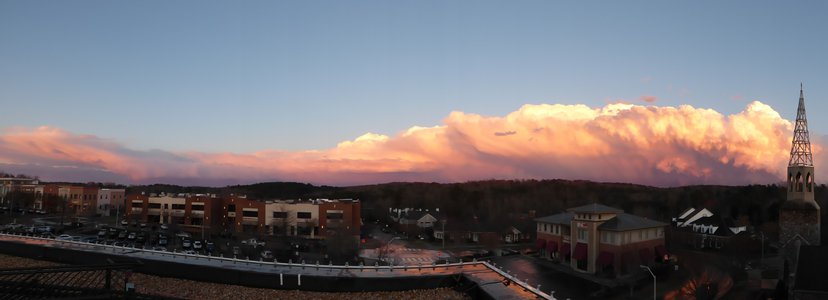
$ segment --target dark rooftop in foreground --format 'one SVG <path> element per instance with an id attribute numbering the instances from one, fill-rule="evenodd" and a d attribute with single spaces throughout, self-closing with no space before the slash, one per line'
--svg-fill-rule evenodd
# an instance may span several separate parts
<path id="1" fill-rule="evenodd" d="M 814 293 L 828 296 L 828 246 L 811 246 L 801 245 L 800 249 L 797 269 L 793 288 L 795 293 L 799 292 Z"/>

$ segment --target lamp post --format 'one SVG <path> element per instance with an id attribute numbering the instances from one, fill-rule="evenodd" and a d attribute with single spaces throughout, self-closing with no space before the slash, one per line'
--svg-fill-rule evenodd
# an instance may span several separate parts
<path id="1" fill-rule="evenodd" d="M 656 300 L 657 298 L 657 289 L 656 277 L 649 267 L 644 265 L 640 265 L 641 268 L 645 269 L 652 275 L 653 279 L 654 290 L 653 293 L 653 299 Z"/>
<path id="2" fill-rule="evenodd" d="M 760 268 L 764 268 L 764 246 L 765 236 L 763 232 L 761 231 L 759 231 L 759 232 L 761 236 L 761 255 L 760 264 Z"/>
<path id="3" fill-rule="evenodd" d="M 445 240 L 446 242 L 447 235 L 445 231 L 445 227 L 447 220 L 445 218 L 441 220 L 442 228 L 442 249 L 445 250 Z"/>
<path id="4" fill-rule="evenodd" d="M 385 259 L 389 251 L 388 247 L 394 240 L 398 240 L 401 238 L 395 236 L 388 240 L 385 244 L 381 249 L 381 252 L 379 253 L 378 254 L 378 259 Z M 383 257 L 379 257 L 380 255 Z"/>

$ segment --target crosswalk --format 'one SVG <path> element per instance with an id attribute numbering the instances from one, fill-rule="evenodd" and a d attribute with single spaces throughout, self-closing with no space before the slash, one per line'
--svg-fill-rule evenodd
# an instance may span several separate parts
<path id="1" fill-rule="evenodd" d="M 415 257 L 401 257 L 400 260 L 404 263 L 409 264 L 413 263 L 414 264 L 430 264 L 434 262 L 434 259 L 430 257 L 422 257 L 419 256 Z"/>

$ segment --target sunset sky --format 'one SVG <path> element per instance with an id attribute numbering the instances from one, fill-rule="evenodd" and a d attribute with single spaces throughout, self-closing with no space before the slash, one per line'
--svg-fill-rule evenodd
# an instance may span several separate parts
<path id="1" fill-rule="evenodd" d="M 781 180 L 787 160 L 800 83 L 804 82 L 818 181 L 828 177 L 823 144 L 827 142 L 828 54 L 828 2 L 702 1 L 676 3 L 637 1 L 583 3 L 478 1 L 258 1 L 230 2 L 194 1 L 0 1 L 0 171 L 37 175 L 46 180 L 219 185 L 265 181 L 295 181 L 339 185 L 408 181 L 451 182 L 484 179 L 562 178 L 628 182 L 655 185 L 776 183 Z"/>

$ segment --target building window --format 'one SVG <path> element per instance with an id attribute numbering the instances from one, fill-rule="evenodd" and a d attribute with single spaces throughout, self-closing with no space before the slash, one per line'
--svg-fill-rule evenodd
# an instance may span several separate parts
<path id="1" fill-rule="evenodd" d="M 243 217 L 258 217 L 258 211 L 250 211 L 247 210 L 243 211 Z"/>
<path id="2" fill-rule="evenodd" d="M 343 213 L 327 213 L 327 219 L 332 220 L 339 220 L 343 219 Z"/>
<path id="3" fill-rule="evenodd" d="M 588 240 L 588 236 L 589 234 L 587 229 L 583 229 L 579 228 L 578 231 L 578 240 L 581 241 L 586 241 Z"/>
<path id="4" fill-rule="evenodd" d="M 179 210 L 184 210 L 185 208 L 185 204 L 172 204 L 172 209 Z"/>
<path id="5" fill-rule="evenodd" d="M 191 210 L 203 211 L 204 210 L 204 206 L 203 204 L 201 205 L 191 205 Z"/>
<path id="6" fill-rule="evenodd" d="M 272 213 L 272 217 L 275 218 L 286 218 L 288 217 L 288 213 L 287 212 L 279 211 L 275 211 Z"/>
<path id="7" fill-rule="evenodd" d="M 300 219 L 311 219 L 312 215 L 311 212 L 297 212 L 297 218 Z"/>
<path id="8" fill-rule="evenodd" d="M 159 203 L 149 203 L 149 208 L 154 209 L 159 209 L 161 208 L 161 204 Z"/>
<path id="9" fill-rule="evenodd" d="M 228 212 L 235 212 L 236 210 L 236 205 L 234 204 L 229 204 L 227 207 Z"/>

